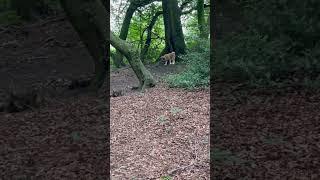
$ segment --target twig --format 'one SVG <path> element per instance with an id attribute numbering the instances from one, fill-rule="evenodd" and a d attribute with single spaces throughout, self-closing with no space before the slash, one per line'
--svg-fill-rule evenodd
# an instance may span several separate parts
<path id="1" fill-rule="evenodd" d="M 15 40 L 11 40 L 13 41 L 6 42 L 1 44 L 0 47 L 5 47 L 9 45 L 12 45 L 19 46 L 19 43 Z"/>
<path id="2" fill-rule="evenodd" d="M 8 28 L 1 28 L 1 30 L 0 34 L 2 34 L 8 32 Z"/>
<path id="3" fill-rule="evenodd" d="M 26 59 L 29 60 L 33 60 L 44 59 L 48 59 L 50 57 L 42 56 L 43 57 L 40 56 L 38 57 L 31 57 Z"/>
<path id="4" fill-rule="evenodd" d="M 183 170 L 194 165 L 194 162 L 193 162 L 190 164 L 185 166 L 179 167 L 175 169 L 168 171 L 168 174 L 171 176 L 173 176 L 177 171 L 182 170 Z"/>
<path id="5" fill-rule="evenodd" d="M 53 19 L 44 20 L 43 22 L 39 23 L 29 26 L 29 28 L 35 27 L 42 26 L 46 25 L 50 23 L 62 21 L 66 19 L 66 17 L 65 16 L 61 16 Z"/>
<path id="6" fill-rule="evenodd" d="M 99 105 L 98 105 L 93 108 L 89 109 L 90 110 L 87 112 L 91 112 L 95 110 L 102 110 L 100 109 L 105 108 L 109 107 L 105 104 L 101 104 Z"/>

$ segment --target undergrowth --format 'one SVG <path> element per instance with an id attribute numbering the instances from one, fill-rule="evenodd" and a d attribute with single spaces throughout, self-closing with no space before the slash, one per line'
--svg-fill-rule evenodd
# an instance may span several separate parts
<path id="1" fill-rule="evenodd" d="M 180 57 L 186 65 L 186 69 L 182 72 L 178 74 L 170 75 L 166 78 L 166 82 L 168 83 L 170 87 L 174 87 L 192 89 L 200 87 L 204 87 L 209 86 L 210 68 L 209 69 L 210 55 L 210 44 L 209 40 L 201 39 L 196 39 L 193 44 L 190 45 L 191 48 L 188 50 L 187 54 L 180 56 Z"/>
<path id="2" fill-rule="evenodd" d="M 18 14 L 14 11 L 8 10 L 6 11 L 4 11 L 0 13 L 0 25 L 5 25 L 3 26 L 12 25 L 16 25 L 21 23 L 22 21 L 21 22 L 21 17 L 17 15 Z"/>
<path id="3" fill-rule="evenodd" d="M 247 83 L 252 86 L 276 86 L 280 87 L 290 85 L 297 85 L 310 88 L 316 88 L 320 87 L 320 37 L 319 33 L 320 28 L 318 7 L 320 7 L 320 2 L 309 0 L 303 2 L 295 0 L 290 2 L 285 0 L 281 1 L 274 0 L 266 1 L 250 0 L 252 1 L 242 1 L 245 14 L 249 24 L 245 32 L 240 32 L 232 34 L 217 42 L 213 51 L 212 69 L 214 78 L 225 81 L 233 81 Z"/>

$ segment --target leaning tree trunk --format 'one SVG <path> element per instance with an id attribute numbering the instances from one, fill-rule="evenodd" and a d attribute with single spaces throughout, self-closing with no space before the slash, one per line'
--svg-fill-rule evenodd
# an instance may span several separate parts
<path id="1" fill-rule="evenodd" d="M 112 33 L 110 33 L 110 44 L 114 47 L 122 54 L 127 58 L 133 70 L 137 76 L 140 83 L 140 90 L 142 90 L 142 91 L 146 88 L 155 86 L 155 81 L 153 77 L 150 72 L 146 69 L 138 55 L 136 55 L 135 50 L 132 46 L 125 41 L 116 36 Z"/>
<path id="2" fill-rule="evenodd" d="M 162 0 L 163 16 L 165 28 L 165 39 L 166 43 L 165 48 L 162 53 L 168 53 L 174 51 L 178 54 L 184 54 L 186 50 L 186 45 L 184 39 L 180 17 L 181 15 L 181 10 L 178 6 L 178 4 L 177 0 Z"/>
<path id="3" fill-rule="evenodd" d="M 95 66 L 95 76 L 90 85 L 90 89 L 97 91 L 103 84 L 105 80 L 109 66 L 108 68 L 109 63 L 107 63 L 108 59 L 109 50 L 109 46 L 107 44 L 109 37 L 108 31 L 109 27 L 108 19 L 108 9 L 102 4 L 101 0 L 60 0 L 61 4 L 72 24 L 75 29 L 86 46 L 90 54 L 93 58 Z"/>

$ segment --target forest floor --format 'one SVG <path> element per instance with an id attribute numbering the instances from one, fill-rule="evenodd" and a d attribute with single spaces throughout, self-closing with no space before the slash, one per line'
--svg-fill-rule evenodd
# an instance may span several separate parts
<path id="1" fill-rule="evenodd" d="M 40 108 L 36 108 L 14 113 L 0 112 L 1 125 L 0 130 L 0 179 L 79 179 L 107 179 L 108 159 L 107 119 L 108 115 L 106 98 L 115 91 L 120 91 L 122 95 L 118 97 L 111 97 L 111 153 L 112 179 L 124 179 L 138 177 L 159 179 L 163 175 L 168 175 L 185 177 L 209 177 L 209 90 L 203 90 L 191 92 L 175 89 L 169 89 L 162 83 L 162 78 L 169 73 L 182 71 L 183 66 L 179 65 L 173 66 L 151 65 L 147 67 L 160 83 L 143 94 L 131 89 L 139 84 L 131 68 L 122 68 L 111 72 L 109 93 L 106 86 L 102 87 L 99 98 L 79 89 L 68 90 L 68 85 L 72 80 L 89 77 L 93 71 L 91 58 L 71 26 L 64 17 L 50 19 L 42 22 L 20 26 L 0 27 L 0 103 L 4 100 L 5 90 L 20 92 L 27 91 L 33 88 L 41 87 L 45 89 L 44 101 Z"/>
<path id="2" fill-rule="evenodd" d="M 52 88 L 54 92 L 49 94 L 41 108 L 15 113 L 0 112 L 0 179 L 66 179 L 107 179 L 108 161 L 107 117 L 109 116 L 105 102 L 106 97 L 116 91 L 121 91 L 123 95 L 111 98 L 110 102 L 111 153 L 111 179 L 158 179 L 162 176 L 172 176 L 176 179 L 209 179 L 209 108 L 212 108 L 214 125 L 211 130 L 213 134 L 214 152 L 220 155 L 214 157 L 213 179 L 320 179 L 320 151 L 320 93 L 295 88 L 281 89 L 250 89 L 231 83 L 217 83 L 212 85 L 213 104 L 209 107 L 209 89 L 190 91 L 168 88 L 162 79 L 166 74 L 180 71 L 184 68 L 180 66 L 147 66 L 159 82 L 157 86 L 142 94 L 130 88 L 139 84 L 131 69 L 127 68 L 112 71 L 110 76 L 110 93 L 103 87 L 99 97 L 93 96 L 80 90 L 70 90 L 65 86 L 70 80 L 91 75 L 93 71 L 90 56 L 69 23 L 63 17 L 20 27 L 0 28 L 0 89 L 4 90 L 10 87 L 18 91 L 41 85 Z"/>
<path id="3" fill-rule="evenodd" d="M 187 91 L 179 89 L 170 89 L 161 84 L 160 86 L 147 90 L 144 94 L 140 93 L 136 93 L 119 97 L 111 98 L 111 167 L 112 179 L 160 179 L 161 176 L 170 176 L 176 179 L 209 179 L 209 90 Z"/>
<path id="4" fill-rule="evenodd" d="M 1 95 L 0 103 L 4 100 L 5 90 L 24 91 L 28 91 L 33 88 L 43 87 L 46 91 L 42 107 L 15 113 L 0 112 L 0 179 L 79 179 L 107 179 L 109 158 L 107 150 L 109 146 L 107 135 L 108 124 L 106 120 L 109 113 L 106 109 L 105 99 L 109 94 L 104 86 L 100 97 L 93 96 L 79 89 L 69 90 L 68 85 L 72 79 L 89 76 L 93 71 L 93 66 L 89 55 L 84 46 L 70 24 L 63 17 L 57 18 L 56 17 L 45 21 L 21 26 L 0 28 L 0 89 Z"/>
<path id="5" fill-rule="evenodd" d="M 212 110 L 213 127 L 211 127 L 211 132 L 213 136 L 212 142 L 214 146 L 213 152 L 217 155 L 212 159 L 214 164 L 213 175 L 214 179 L 280 179 L 301 179 L 315 180 L 320 179 L 320 112 L 320 91 L 312 91 L 296 87 L 265 89 L 267 88 L 253 89 L 247 88 L 241 84 L 223 83 L 217 83 L 212 86 L 211 96 L 214 102 L 211 106 Z"/>
<path id="6" fill-rule="evenodd" d="M 163 80 L 166 75 L 179 72 L 185 68 L 181 65 L 178 64 L 169 66 L 159 65 L 147 67 L 158 82 L 157 86 L 142 93 L 133 90 L 130 88 L 138 85 L 138 81 L 131 68 L 122 68 L 111 72 L 110 84 L 111 92 L 121 92 L 122 95 L 117 97 L 111 97 L 110 105 L 111 121 L 111 177 L 116 180 L 125 179 L 160 179 L 167 176 L 176 179 L 209 179 L 210 170 L 209 165 L 209 110 L 210 104 L 209 100 L 210 96 L 208 88 L 204 89 L 191 91 L 169 88 Z"/>

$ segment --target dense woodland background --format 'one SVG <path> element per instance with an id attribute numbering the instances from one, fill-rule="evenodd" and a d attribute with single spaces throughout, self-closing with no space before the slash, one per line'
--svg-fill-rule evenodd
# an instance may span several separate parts
<path id="1" fill-rule="evenodd" d="M 285 1 L 229 1 L 217 2 L 217 40 L 215 48 L 213 48 L 215 58 L 212 62 L 213 75 L 218 79 L 234 80 L 248 83 L 254 86 L 272 86 L 281 87 L 289 85 L 303 86 L 309 88 L 317 88 L 319 81 L 319 33 L 317 33 L 320 27 L 318 22 L 319 8 L 319 2 L 315 1 L 306 1 L 302 2 L 296 1 Z M 230 35 L 223 35 L 228 29 L 227 23 L 219 23 L 219 17 L 224 17 L 229 21 L 231 21 L 230 25 L 237 23 L 236 29 L 241 28 Z M 219 38 L 220 34 L 223 38 Z"/>
<path id="2" fill-rule="evenodd" d="M 190 155 L 185 152 L 171 153 L 177 155 L 176 161 L 183 161 L 183 157 L 178 157 L 179 153 L 186 153 L 187 162 L 195 160 L 191 165 L 182 166 L 178 163 L 167 162 L 175 166 L 176 171 L 167 171 L 166 168 L 141 172 L 145 177 L 155 177 L 170 179 L 174 177 L 195 178 L 199 177 L 208 178 L 208 168 L 207 145 L 202 138 L 208 136 L 206 119 L 208 107 L 201 108 L 201 104 L 209 105 L 207 87 L 211 88 L 211 158 L 213 165 L 213 177 L 219 179 L 320 179 L 318 154 L 320 97 L 319 93 L 320 77 L 320 2 L 316 0 L 210 0 L 111 0 L 110 13 L 107 7 L 108 2 L 95 0 L 90 1 L 80 0 L 61 1 L 51 0 L 0 0 L 0 48 L 1 68 L 4 73 L 8 71 L 16 72 L 14 67 L 20 63 L 14 55 L 15 53 L 22 57 L 30 51 L 17 51 L 20 42 L 27 42 L 24 47 L 33 43 L 27 37 L 42 37 L 37 27 L 24 31 L 22 27 L 35 24 L 45 27 L 44 40 L 62 54 L 74 56 L 74 62 L 81 61 L 78 71 L 72 71 L 75 77 L 85 72 L 90 74 L 89 78 L 64 82 L 59 78 L 54 83 L 73 88 L 90 87 L 86 91 L 98 92 L 103 86 L 107 74 L 111 74 L 111 87 L 124 83 L 116 92 L 111 92 L 113 103 L 119 107 L 113 111 L 118 113 L 114 117 L 118 122 L 113 128 L 137 128 L 128 130 L 133 133 L 137 129 L 152 129 L 156 131 L 160 127 L 156 122 L 147 123 L 141 115 L 145 113 L 157 118 L 161 125 L 165 124 L 165 132 L 174 138 L 168 122 L 172 120 L 177 123 L 173 128 L 179 133 L 182 128 L 196 142 L 186 147 L 184 142 L 174 149 L 187 149 L 198 146 L 198 153 Z M 94 119 L 101 116 L 101 112 L 94 112 L 104 103 L 87 97 L 75 104 L 60 100 L 73 95 L 65 94 L 54 106 L 42 107 L 48 112 L 35 111 L 39 105 L 37 91 L 21 95 L 10 91 L 8 101 L 2 103 L 1 108 L 10 112 L 21 111 L 28 109 L 33 112 L 6 114 L 0 115 L 7 120 L 3 123 L 1 137 L 12 137 L 5 143 L 8 150 L 3 150 L 6 159 L 2 161 L 7 166 L 19 164 L 20 169 L 10 170 L 3 168 L 7 177 L 35 177 L 33 171 L 42 166 L 46 169 L 38 172 L 38 177 L 58 176 L 63 178 L 64 171 L 58 168 L 65 166 L 69 178 L 81 173 L 89 177 L 102 177 L 106 172 L 93 173 L 94 169 L 104 167 L 98 159 L 107 156 L 102 152 L 106 145 L 102 140 L 83 149 L 84 138 L 80 138 L 81 133 L 86 134 L 92 125 L 82 118 L 92 115 Z M 29 134 L 39 138 L 28 129 L 35 126 L 35 122 L 47 132 L 54 131 L 66 140 L 63 145 L 53 143 L 50 162 L 32 160 L 31 156 L 36 153 L 31 148 L 39 148 L 39 143 L 29 142 L 30 148 L 24 149 L 31 155 L 26 158 L 21 152 L 12 162 L 10 153 L 27 146 L 21 141 Z M 153 86 L 150 94 L 146 93 L 143 101 L 158 104 L 156 108 L 149 104 L 148 113 L 144 110 L 139 109 L 139 118 L 122 117 L 118 114 L 131 114 L 120 110 L 143 107 L 137 95 L 119 97 L 126 85 L 134 86 L 142 92 Z M 178 52 L 177 64 L 165 67 L 159 60 L 159 56 L 173 51 Z M 57 64 L 62 57 L 35 56 L 23 59 L 38 63 L 40 59 L 50 59 Z M 63 42 L 57 36 L 53 38 L 46 35 L 54 32 L 54 28 L 59 29 L 60 38 L 70 38 Z M 128 167 L 119 177 L 130 177 L 136 172 Z M 33 117 L 46 117 L 47 121 L 58 125 L 52 130 L 42 120 Z M 77 152 L 75 157 L 69 157 L 63 150 L 65 146 Z M 19 119 L 27 124 L 21 132 L 14 122 Z M 79 164 L 74 165 L 72 159 L 79 159 L 86 171 L 76 170 Z M 143 144 L 144 149 L 151 144 L 139 140 L 137 144 L 133 143 L 132 148 Z M 3 78 L 3 86 L 10 90 L 10 80 Z M 83 160 L 84 155 L 98 166 L 93 167 Z M 62 134 L 66 128 L 71 135 L 71 141 Z M 171 111 L 158 109 L 163 104 L 170 106 Z M 104 21 L 108 13 L 111 15 L 110 34 L 108 21 Z M 189 91 L 164 88 L 162 82 L 172 88 L 183 88 Z M 119 133 L 119 137 L 130 139 L 131 134 Z M 122 153 L 123 144 L 117 144 L 117 153 Z M 53 133 L 47 133 L 47 139 L 57 139 Z M 43 50 L 39 40 L 33 48 Z M 164 95 L 187 101 L 172 101 Z M 105 126 L 100 123 L 95 125 L 102 132 Z M 131 126 L 120 120 L 130 118 Z M 14 84 L 30 82 L 22 78 Z M 80 105 L 82 112 L 90 112 L 84 115 L 77 110 Z M 58 161 L 63 156 L 69 163 Z M 39 77 L 45 79 L 49 75 L 45 73 Z M 100 139 L 97 134 L 90 139 Z M 140 157 L 142 162 L 152 162 Z M 123 164 L 115 164 L 114 167 L 122 167 Z M 51 27 L 46 25 L 62 22 Z M 71 51 L 60 50 L 61 46 Z M 169 105 L 178 102 L 175 108 Z M 190 127 L 197 132 L 188 132 Z M 43 145 L 43 152 L 49 146 Z M 74 123 L 79 125 L 73 130 Z M 80 9 L 74 9 L 76 3 Z M 62 115 L 57 115 L 57 108 Z M 132 102 L 125 105 L 121 102 Z M 133 163 L 129 160 L 125 165 Z M 159 112 L 164 114 L 153 114 Z"/>
<path id="3" fill-rule="evenodd" d="M 292 84 L 309 87 L 317 86 L 319 69 L 317 61 L 319 56 L 318 49 L 318 42 L 319 36 L 317 32 L 319 28 L 317 16 L 319 4 L 315 1 L 306 1 L 302 3 L 293 1 L 233 1 L 217 2 L 216 12 L 216 42 L 212 49 L 215 57 L 212 61 L 214 80 L 232 80 L 246 82 L 254 86 L 278 86 Z M 130 3 L 126 1 L 111 1 L 111 30 L 121 38 L 133 44 L 143 63 L 148 64 L 156 62 L 166 50 L 165 33 L 161 2 L 157 1 L 153 2 L 147 1 L 134 1 Z M 208 84 L 208 79 L 202 82 L 196 81 L 203 79 L 201 75 L 208 77 L 210 71 L 198 66 L 207 67 L 209 58 L 205 57 L 200 60 L 196 58 L 208 54 L 209 42 L 201 40 L 200 36 L 208 37 L 209 17 L 209 7 L 204 6 L 203 17 L 197 17 L 196 5 L 197 1 L 179 1 L 182 12 L 181 19 L 185 42 L 189 52 L 186 57 L 181 57 L 185 63 L 193 63 L 192 68 L 198 68 L 199 74 L 193 71 L 194 82 L 184 82 L 190 84 Z M 33 5 L 25 5 L 13 2 L 10 9 L 9 0 L 1 0 L 1 24 L 14 24 L 21 23 L 23 19 L 34 19 L 56 13 L 60 9 L 57 1 L 39 1 Z M 112 68 L 120 67 L 128 63 L 117 57 L 115 50 L 111 48 L 111 60 Z M 210 5 L 209 2 L 203 1 L 204 5 Z M 176 76 L 175 84 L 179 84 Z"/>
<path id="4" fill-rule="evenodd" d="M 192 88 L 209 85 L 209 50 L 210 46 L 209 41 L 209 19 L 210 6 L 209 1 L 151 1 L 146 0 L 144 1 L 134 1 L 130 2 L 124 1 L 113 1 L 111 8 L 111 30 L 117 34 L 123 39 L 132 44 L 135 49 L 134 54 L 141 59 L 144 65 L 163 64 L 163 62 L 159 62 L 159 57 L 170 52 L 175 51 L 177 55 L 177 60 L 183 65 L 188 64 L 187 70 L 180 74 L 167 77 L 166 80 L 172 87 L 179 87 Z M 111 48 L 111 68 L 115 69 L 123 66 L 128 65 L 128 61 L 122 58 L 116 50 Z"/>

